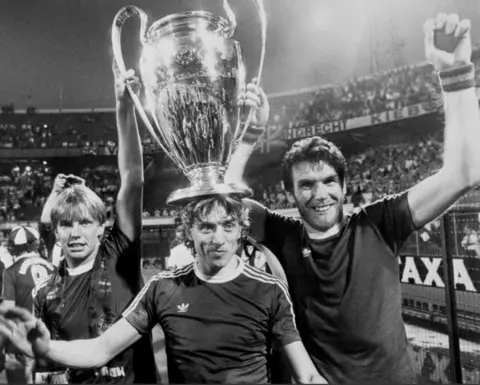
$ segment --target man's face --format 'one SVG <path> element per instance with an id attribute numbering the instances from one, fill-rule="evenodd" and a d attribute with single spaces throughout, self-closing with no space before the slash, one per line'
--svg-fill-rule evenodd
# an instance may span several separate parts
<path id="1" fill-rule="evenodd" d="M 199 261 L 207 265 L 210 269 L 219 270 L 227 265 L 233 258 L 239 246 L 241 237 L 241 227 L 239 221 L 226 214 L 225 208 L 216 206 L 203 220 L 196 219 L 190 232 Z"/>
<path id="2" fill-rule="evenodd" d="M 343 205 L 345 193 L 345 189 L 341 185 L 339 177 L 334 168 L 324 162 L 320 161 L 315 163 L 307 162 L 302 162 L 294 165 L 292 169 L 293 189 L 293 196 L 289 193 L 289 200 L 294 200 L 301 216 L 306 223 L 315 230 L 324 232 L 330 229 L 341 220 L 343 213 Z"/>
<path id="3" fill-rule="evenodd" d="M 104 226 L 94 219 L 86 207 L 82 207 L 80 216 L 71 221 L 63 220 L 59 221 L 56 230 L 57 240 L 65 254 L 67 261 L 70 260 L 75 264 L 79 264 L 88 258 L 95 250 L 99 243 L 104 231 Z"/>

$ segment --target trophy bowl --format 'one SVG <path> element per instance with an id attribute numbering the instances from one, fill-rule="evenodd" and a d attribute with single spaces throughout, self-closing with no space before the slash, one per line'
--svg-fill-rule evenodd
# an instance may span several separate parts
<path id="1" fill-rule="evenodd" d="M 138 111 L 147 128 L 163 150 L 183 172 L 190 181 L 190 186 L 173 192 L 167 200 L 167 204 L 181 205 L 190 200 L 216 194 L 225 194 L 246 197 L 252 195 L 252 190 L 243 183 L 225 183 L 225 174 L 231 155 L 249 124 L 252 112 L 237 105 L 237 93 L 246 88 L 246 72 L 240 44 L 232 38 L 236 28 L 235 18 L 226 0 L 223 5 L 230 20 L 202 11 L 194 11 L 170 15 L 155 22 L 147 30 L 147 15 L 137 7 L 129 6 L 122 8 L 115 17 L 112 30 L 112 39 L 114 56 L 120 70 L 126 72 L 121 49 L 121 29 L 126 20 L 133 15 L 139 16 L 141 20 L 140 38 L 143 48 L 139 65 L 142 85 L 146 96 L 142 101 L 128 88 Z M 255 0 L 262 22 L 262 35 L 263 45 L 258 78 L 260 78 L 264 60 L 266 23 L 262 2 Z"/>

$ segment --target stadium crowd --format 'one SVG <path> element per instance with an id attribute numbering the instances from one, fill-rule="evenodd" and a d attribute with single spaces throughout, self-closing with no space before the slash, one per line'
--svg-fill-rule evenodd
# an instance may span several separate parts
<path id="1" fill-rule="evenodd" d="M 329 85 L 319 88 L 271 98 L 271 124 L 291 128 L 328 121 L 358 117 L 419 103 L 429 102 L 437 86 L 431 65 L 419 64 L 400 68 L 366 77 L 353 79 L 341 85 Z M 57 114 L 42 116 L 41 123 L 35 123 L 40 114 L 15 114 L 13 106 L 0 115 L 7 119 L 0 120 L 0 147 L 5 149 L 60 148 L 77 148 L 82 150 L 82 154 L 97 154 L 101 148 L 103 154 L 115 154 L 115 128 L 112 114 L 107 112 L 86 112 L 82 114 Z M 420 143 L 420 152 L 416 145 L 406 144 L 376 148 L 349 159 L 351 178 L 348 185 L 348 202 L 355 206 L 372 201 L 390 192 L 409 187 L 421 179 L 430 168 L 424 160 L 428 159 L 436 167 L 440 165 L 439 148 L 441 144 L 435 137 Z M 29 219 L 31 207 L 41 207 L 51 187 L 52 175 L 63 171 L 29 164 L 21 170 L 17 164 L 10 170 L 0 169 L 0 220 Z M 270 169 L 263 176 L 261 172 L 251 182 L 256 198 L 273 209 L 291 208 L 280 181 L 280 164 L 274 171 Z M 114 213 L 114 200 L 118 186 L 118 171 L 113 166 L 99 165 L 83 169 L 80 174 L 108 204 L 110 213 Z M 164 207 L 145 207 L 144 217 L 176 215 L 173 209 Z M 143 131 L 144 154 L 155 153 L 158 149 L 148 132 Z M 477 81 L 480 86 L 480 50 L 474 53 Z"/>
<path id="2" fill-rule="evenodd" d="M 431 168 L 441 167 L 441 142 L 434 137 L 430 137 L 419 143 L 402 143 L 394 145 L 377 147 L 351 157 L 347 160 L 350 167 L 347 188 L 347 203 L 351 203 L 355 207 L 371 202 L 393 192 L 402 190 L 410 187 L 431 173 Z M 55 170 L 43 164 L 37 167 L 28 165 L 22 170 L 17 166 L 12 169 L 10 175 L 5 174 L 0 177 L 0 220 L 32 219 L 32 214 L 37 213 L 51 190 L 52 177 L 63 170 Z M 289 203 L 281 182 L 281 166 L 269 168 L 248 182 L 253 189 L 256 199 L 272 209 L 285 209 L 294 207 Z M 119 180 L 118 170 L 112 165 L 100 165 L 96 167 L 85 167 L 79 174 L 86 182 L 107 204 L 109 215 L 113 215 L 116 196 L 118 192 Z M 145 207 L 143 217 L 176 216 L 175 210 L 168 207 Z M 175 189 L 175 186 L 165 186 L 166 189 Z M 38 209 L 35 211 L 29 210 L 32 206 Z"/>

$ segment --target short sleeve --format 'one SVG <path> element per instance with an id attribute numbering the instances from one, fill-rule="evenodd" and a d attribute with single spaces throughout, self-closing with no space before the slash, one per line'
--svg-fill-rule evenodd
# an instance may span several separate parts
<path id="1" fill-rule="evenodd" d="M 273 340 L 276 347 L 279 348 L 283 347 L 297 341 L 301 340 L 299 333 L 296 326 L 295 317 L 293 306 L 288 290 L 285 284 L 279 280 L 277 280 L 275 291 L 273 304 L 271 328 L 273 336 Z"/>
<path id="2" fill-rule="evenodd" d="M 138 251 L 140 243 L 140 237 L 136 240 L 132 242 L 122 231 L 118 226 L 117 221 L 113 225 L 104 241 L 104 246 L 108 251 L 112 252 L 106 255 L 118 256 L 117 257 L 121 256 L 126 255 L 134 251 Z"/>
<path id="3" fill-rule="evenodd" d="M 403 193 L 389 196 L 372 204 L 365 207 L 364 209 L 370 219 L 375 225 L 380 232 L 384 240 L 396 255 L 402 245 L 413 232 L 417 230 L 415 227 L 408 202 L 408 192 Z"/>
<path id="4" fill-rule="evenodd" d="M 140 334 L 148 334 L 154 326 L 158 323 L 157 300 L 157 289 L 160 283 L 160 278 L 154 276 L 144 287 L 127 308 L 122 315 Z"/>
<path id="5" fill-rule="evenodd" d="M 8 268 L 4 271 L 3 277 L 2 290 L 2 296 L 1 296 L 3 300 L 14 301 L 15 301 L 15 273 L 14 269 Z"/>
<path id="6" fill-rule="evenodd" d="M 141 266 L 140 262 L 141 254 L 141 242 L 140 237 L 136 240 L 132 242 L 121 230 L 115 222 L 108 234 L 102 243 L 102 251 L 107 257 L 108 262 L 112 269 L 116 274 L 124 280 L 132 292 L 137 293 L 143 282 L 141 275 Z"/>

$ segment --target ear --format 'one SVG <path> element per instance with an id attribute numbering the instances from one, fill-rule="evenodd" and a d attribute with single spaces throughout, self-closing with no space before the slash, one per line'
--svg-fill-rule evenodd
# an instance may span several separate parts
<path id="1" fill-rule="evenodd" d="M 288 200 L 290 204 L 294 204 L 296 203 L 294 195 L 289 191 L 285 191 L 287 199 Z"/>

